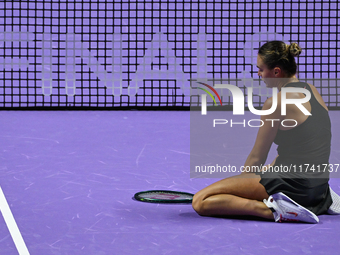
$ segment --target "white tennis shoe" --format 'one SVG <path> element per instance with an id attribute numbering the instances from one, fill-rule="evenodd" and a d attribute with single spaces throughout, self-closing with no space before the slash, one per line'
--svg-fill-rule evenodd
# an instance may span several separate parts
<path id="1" fill-rule="evenodd" d="M 269 196 L 268 200 L 264 199 L 264 203 L 272 210 L 274 216 L 275 222 L 297 222 L 318 223 L 320 219 L 312 212 L 304 207 L 300 205 L 281 192 Z"/>
<path id="2" fill-rule="evenodd" d="M 327 212 L 330 214 L 337 215 L 339 215 L 340 213 L 340 196 L 337 194 L 329 187 L 331 196 L 333 201 L 332 205 L 329 208 Z"/>

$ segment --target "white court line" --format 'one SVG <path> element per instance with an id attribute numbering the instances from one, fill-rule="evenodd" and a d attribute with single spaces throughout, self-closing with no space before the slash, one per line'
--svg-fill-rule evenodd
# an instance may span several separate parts
<path id="1" fill-rule="evenodd" d="M 19 252 L 19 255 L 29 255 L 29 252 L 24 241 L 16 223 L 11 211 L 1 187 L 0 188 L 0 209 L 2 213 L 3 217 L 11 235 L 18 252 Z"/>

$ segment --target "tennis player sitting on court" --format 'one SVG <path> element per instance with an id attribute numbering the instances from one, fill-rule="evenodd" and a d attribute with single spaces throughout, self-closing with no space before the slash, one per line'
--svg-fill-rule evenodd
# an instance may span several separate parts
<path id="1" fill-rule="evenodd" d="M 244 167 L 259 166 L 263 165 L 273 142 L 278 145 L 278 155 L 270 166 L 292 166 L 297 170 L 292 173 L 265 171 L 265 166 L 259 173 L 245 173 L 218 181 L 195 194 L 192 205 L 198 214 L 205 216 L 252 215 L 280 222 L 295 221 L 314 223 L 320 221 L 316 215 L 327 213 L 332 214 L 340 214 L 340 197 L 329 188 L 329 170 L 317 172 L 318 168 L 323 170 L 325 165 L 329 163 L 331 135 L 331 126 L 327 108 L 322 98 L 314 86 L 299 81 L 295 76 L 297 67 L 294 57 L 298 56 L 301 52 L 301 48 L 295 43 L 288 45 L 280 41 L 271 41 L 263 45 L 259 50 L 257 60 L 258 74 L 264 81 L 269 88 L 275 87 L 279 89 L 277 107 L 273 114 L 260 116 L 264 123 L 259 129 L 255 144 L 246 161 Z M 306 115 L 294 104 L 286 104 L 286 115 L 281 115 L 281 89 L 284 87 L 306 88 L 311 94 L 311 98 L 308 102 L 301 104 L 313 115 Z M 285 96 L 289 99 L 300 99 L 305 97 L 304 93 L 290 92 Z M 263 105 L 263 110 L 271 109 L 272 104 L 272 98 L 268 98 Z M 296 124 L 288 119 L 297 121 L 297 125 L 289 128 L 284 126 Z M 315 171 L 308 170 L 304 164 L 309 164 L 309 168 L 314 167 Z M 264 119 L 279 119 L 280 121 L 269 122 Z M 285 125 L 281 125 L 281 121 L 286 119 Z"/>

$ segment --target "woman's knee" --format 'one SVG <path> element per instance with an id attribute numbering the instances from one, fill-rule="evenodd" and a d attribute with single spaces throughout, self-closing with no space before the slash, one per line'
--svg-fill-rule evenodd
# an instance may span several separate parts
<path id="1" fill-rule="evenodd" d="M 192 202 L 192 206 L 193 208 L 199 215 L 204 216 L 206 215 L 206 213 L 204 209 L 204 201 L 202 195 L 198 193 L 196 193 L 193 198 Z"/>
<path id="2" fill-rule="evenodd" d="M 210 199 L 206 199 L 210 197 L 206 195 L 208 194 L 200 193 L 196 193 L 193 198 L 192 205 L 193 209 L 201 216 L 213 216 L 213 214 L 211 210 L 211 203 Z"/>

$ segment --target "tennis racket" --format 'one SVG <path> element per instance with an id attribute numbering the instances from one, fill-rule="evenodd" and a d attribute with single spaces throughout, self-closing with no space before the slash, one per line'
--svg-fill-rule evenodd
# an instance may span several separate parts
<path id="1" fill-rule="evenodd" d="M 153 203 L 192 203 L 192 201 L 194 194 L 184 192 L 165 190 L 148 190 L 150 191 L 145 191 L 139 192 L 134 195 L 134 198 L 139 201 Z"/>

